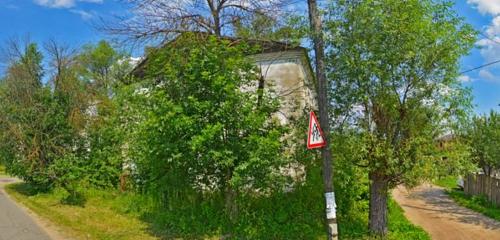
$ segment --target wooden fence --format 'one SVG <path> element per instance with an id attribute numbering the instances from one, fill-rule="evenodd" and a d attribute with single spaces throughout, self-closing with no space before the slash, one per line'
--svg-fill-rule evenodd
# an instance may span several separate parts
<path id="1" fill-rule="evenodd" d="M 464 180 L 464 193 L 472 195 L 483 195 L 487 197 L 489 201 L 496 205 L 500 207 L 500 179 L 487 176 L 483 174 L 479 175 L 473 174 L 469 174 Z"/>

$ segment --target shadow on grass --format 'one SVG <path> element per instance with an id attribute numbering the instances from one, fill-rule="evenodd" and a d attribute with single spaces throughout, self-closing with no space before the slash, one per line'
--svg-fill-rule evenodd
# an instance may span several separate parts
<path id="1" fill-rule="evenodd" d="M 87 200 L 84 194 L 78 191 L 74 191 L 76 192 L 69 192 L 69 195 L 63 198 L 62 198 L 60 202 L 65 205 L 84 207 L 85 207 L 85 202 L 86 204 Z"/>
<path id="2" fill-rule="evenodd" d="M 15 183 L 7 185 L 6 187 L 22 195 L 27 196 L 34 196 L 41 193 L 45 193 L 48 191 L 43 191 L 38 188 L 34 187 L 30 184 L 22 182 L 20 183 Z"/>
<path id="3" fill-rule="evenodd" d="M 318 203 L 322 200 L 321 192 L 311 197 L 311 193 L 306 191 L 293 193 L 279 194 L 267 197 L 245 197 L 237 200 L 238 204 L 238 215 L 231 221 L 225 210 L 223 198 L 219 196 L 192 204 L 186 202 L 182 205 L 175 205 L 178 207 L 169 207 L 159 208 L 145 212 L 141 216 L 141 220 L 149 225 L 148 231 L 161 239 L 278 239 L 320 239 L 324 236 L 323 213 L 323 205 Z"/>
<path id="4" fill-rule="evenodd" d="M 35 196 L 40 194 L 44 194 L 51 193 L 61 198 L 60 203 L 66 205 L 84 207 L 87 200 L 85 196 L 82 192 L 78 191 L 71 191 L 65 190 L 67 194 L 55 193 L 52 191 L 35 187 L 31 184 L 23 182 L 19 183 L 15 183 L 7 185 L 6 187 L 13 191 L 18 193 L 26 197 L 30 197 Z"/>

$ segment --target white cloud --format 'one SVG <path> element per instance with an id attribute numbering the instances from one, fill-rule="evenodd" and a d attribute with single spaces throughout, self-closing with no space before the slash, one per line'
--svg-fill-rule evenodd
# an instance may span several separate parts
<path id="1" fill-rule="evenodd" d="M 467 3 L 473 5 L 481 14 L 494 16 L 493 17 L 491 24 L 485 27 L 484 30 L 483 38 L 476 42 L 476 44 L 480 49 L 480 53 L 483 58 L 485 63 L 491 63 L 499 60 L 500 52 L 500 0 L 467 0 Z M 499 71 L 500 64 L 490 66 L 488 69 L 481 69 L 478 74 L 478 77 L 486 81 L 500 83 L 500 75 L 496 75 Z M 458 79 L 463 82 L 475 81 L 468 76 L 462 75 Z"/>
<path id="2" fill-rule="evenodd" d="M 477 42 L 476 41 L 476 45 L 480 47 L 480 54 L 482 55 L 486 62 L 492 62 L 497 60 L 500 55 L 500 37 L 490 37 L 490 39 L 486 38 L 482 39 Z"/>
<path id="3" fill-rule="evenodd" d="M 484 14 L 499 15 L 500 13 L 500 0 L 467 0 L 467 3 L 470 4 L 474 5 L 479 11 L 480 13 Z"/>
<path id="4" fill-rule="evenodd" d="M 497 61 L 500 54 L 500 16 L 498 16 L 493 19 L 491 24 L 486 28 L 485 33 L 487 37 L 483 38 L 476 42 L 476 45 L 480 47 L 480 54 L 482 55 L 486 62 L 490 62 Z"/>
<path id="5" fill-rule="evenodd" d="M 470 76 L 466 75 L 462 75 L 458 77 L 458 81 L 466 83 L 464 82 L 472 82 L 473 80 Z"/>
<path id="6" fill-rule="evenodd" d="M 486 33 L 488 36 L 492 36 L 499 35 L 500 33 L 500 16 L 496 16 L 492 21 L 491 25 L 486 29 Z"/>
<path id="7" fill-rule="evenodd" d="M 479 76 L 484 79 L 491 82 L 500 82 L 500 80 L 499 76 L 494 75 L 493 73 L 487 70 L 483 69 L 479 71 Z"/>
<path id="8" fill-rule="evenodd" d="M 95 16 L 94 13 L 85 11 L 84 10 L 73 9 L 69 10 L 69 11 L 80 16 L 83 20 L 87 21 L 92 19 Z"/>
<path id="9" fill-rule="evenodd" d="M 74 6 L 75 5 L 75 1 L 73 0 L 35 0 L 35 3 L 42 6 L 53 8 L 69 8 Z"/>
<path id="10" fill-rule="evenodd" d="M 75 6 L 76 4 L 76 2 L 82 2 L 97 3 L 101 3 L 105 0 L 34 0 L 35 3 L 41 6 L 52 8 L 71 8 Z"/>

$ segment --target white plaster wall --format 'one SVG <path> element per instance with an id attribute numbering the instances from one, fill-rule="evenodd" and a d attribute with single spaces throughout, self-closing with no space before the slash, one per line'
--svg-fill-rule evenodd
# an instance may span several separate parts
<path id="1" fill-rule="evenodd" d="M 276 95 L 280 98 L 281 106 L 279 113 L 276 114 L 284 124 L 288 123 L 288 119 L 301 113 L 305 109 L 309 110 L 316 109 L 316 104 L 314 86 L 312 75 L 305 51 L 298 50 L 261 54 L 252 56 L 256 64 L 260 68 L 261 73 L 265 80 L 265 86 L 273 89 Z"/>

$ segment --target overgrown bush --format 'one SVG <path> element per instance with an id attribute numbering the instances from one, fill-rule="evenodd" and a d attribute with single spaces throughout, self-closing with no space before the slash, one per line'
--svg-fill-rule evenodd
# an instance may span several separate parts
<path id="1" fill-rule="evenodd" d="M 269 193 L 282 190 L 289 179 L 280 172 L 293 160 L 286 151 L 285 136 L 289 131 L 273 114 L 279 109 L 279 102 L 268 89 L 255 90 L 260 78 L 258 71 L 246 56 L 251 49 L 244 44 L 236 44 L 210 36 L 202 39 L 186 35 L 167 46 L 151 54 L 146 69 L 146 80 L 135 89 L 127 107 L 136 109 L 129 112 L 141 116 L 131 119 L 128 129 L 136 129 L 130 141 L 126 143 L 130 148 L 130 155 L 138 177 L 137 182 L 147 191 L 157 195 L 158 202 L 171 209 L 178 204 L 196 203 L 207 194 L 217 193 L 223 195 L 227 213 L 233 217 L 238 213 L 237 199 L 240 195 L 249 194 L 265 195 Z"/>

